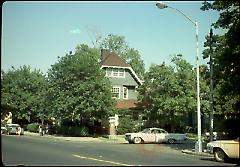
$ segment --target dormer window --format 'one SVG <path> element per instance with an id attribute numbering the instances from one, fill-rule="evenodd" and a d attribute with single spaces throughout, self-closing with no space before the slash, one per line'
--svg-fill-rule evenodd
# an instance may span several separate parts
<path id="1" fill-rule="evenodd" d="M 106 68 L 106 76 L 109 77 L 114 77 L 125 78 L 125 70 L 122 68 Z"/>
<path id="2" fill-rule="evenodd" d="M 124 76 L 125 70 L 120 68 L 119 70 L 118 68 L 118 73 L 119 77 L 124 77 L 125 75 Z"/>
<path id="3" fill-rule="evenodd" d="M 112 70 L 112 76 L 114 77 L 118 77 L 118 73 L 119 75 L 118 70 L 119 69 L 114 68 Z"/>

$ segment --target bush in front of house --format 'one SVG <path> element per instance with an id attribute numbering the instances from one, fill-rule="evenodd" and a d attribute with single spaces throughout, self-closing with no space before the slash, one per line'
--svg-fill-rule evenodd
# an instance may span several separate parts
<path id="1" fill-rule="evenodd" d="M 89 135 L 89 131 L 87 127 L 83 127 L 73 126 L 71 127 L 69 128 L 71 128 L 70 135 L 75 136 L 80 136 L 84 137 Z"/>
<path id="2" fill-rule="evenodd" d="M 39 131 L 39 123 L 32 123 L 27 125 L 27 130 L 30 132 L 38 133 Z"/>
<path id="3" fill-rule="evenodd" d="M 52 128 L 53 133 L 55 134 L 64 135 L 68 135 L 69 132 L 67 131 L 69 131 L 68 126 L 65 126 L 53 125 Z"/>
<path id="4" fill-rule="evenodd" d="M 120 117 L 119 120 L 119 124 L 117 128 L 117 134 L 122 135 L 129 132 L 135 132 L 136 130 L 136 121 L 132 120 L 134 119 L 129 116 L 122 116 L 124 117 Z"/>
<path id="5" fill-rule="evenodd" d="M 64 125 L 62 126 L 56 125 L 53 127 L 55 134 L 70 136 L 88 136 L 89 134 L 89 129 L 87 127 L 79 126 L 68 126 Z"/>

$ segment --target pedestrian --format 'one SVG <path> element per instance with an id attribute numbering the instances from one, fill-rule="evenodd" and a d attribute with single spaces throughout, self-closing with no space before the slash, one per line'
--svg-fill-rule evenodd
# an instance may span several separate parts
<path id="1" fill-rule="evenodd" d="M 17 127 L 17 132 L 16 132 L 20 137 L 21 133 L 21 127 L 19 127 L 21 126 Z"/>
<path id="2" fill-rule="evenodd" d="M 47 123 L 46 128 L 46 134 L 50 133 L 49 132 L 49 125 Z"/>
<path id="3" fill-rule="evenodd" d="M 43 136 L 43 130 L 41 125 L 39 125 L 39 132 L 40 136 Z"/>

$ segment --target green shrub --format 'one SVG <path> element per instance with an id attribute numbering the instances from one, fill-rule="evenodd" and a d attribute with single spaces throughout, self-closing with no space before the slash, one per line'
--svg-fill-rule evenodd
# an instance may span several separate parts
<path id="1" fill-rule="evenodd" d="M 135 132 L 136 130 L 136 123 L 137 125 L 136 121 L 132 120 L 134 119 L 128 116 L 122 116 L 124 117 L 120 117 L 119 120 L 119 124 L 117 128 L 117 133 L 120 135 L 122 135 L 129 132 Z"/>
<path id="2" fill-rule="evenodd" d="M 69 132 L 67 131 L 69 131 L 68 126 L 64 126 L 54 125 L 53 128 L 55 134 L 66 135 L 68 135 Z"/>
<path id="3" fill-rule="evenodd" d="M 89 134 L 89 129 L 86 127 L 81 127 L 80 130 L 80 136 L 88 136 Z"/>
<path id="4" fill-rule="evenodd" d="M 27 125 L 27 130 L 30 132 L 35 132 L 35 133 L 39 132 L 39 123 L 32 123 Z"/>
<path id="5" fill-rule="evenodd" d="M 74 136 L 88 136 L 89 135 L 89 131 L 87 127 L 72 126 L 70 127 L 69 128 L 69 135 Z"/>
<path id="6" fill-rule="evenodd" d="M 73 126 L 69 126 L 63 125 L 65 126 L 60 126 L 56 125 L 55 127 L 54 125 L 54 132 L 57 134 L 71 136 L 88 136 L 89 134 L 89 129 L 86 127 Z"/>

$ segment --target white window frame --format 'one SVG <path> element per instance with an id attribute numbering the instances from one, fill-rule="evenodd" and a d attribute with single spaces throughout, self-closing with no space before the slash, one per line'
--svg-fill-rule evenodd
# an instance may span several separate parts
<path id="1" fill-rule="evenodd" d="M 125 69 L 122 68 L 118 68 L 118 77 L 125 78 Z M 122 76 L 120 75 L 122 72 L 123 75 Z M 122 71 L 121 72 L 121 70 L 122 70 Z"/>
<path id="2" fill-rule="evenodd" d="M 119 77 L 119 70 L 117 68 L 113 68 L 112 71 L 112 77 Z"/>
<path id="3" fill-rule="evenodd" d="M 138 86 L 135 86 L 134 91 L 137 92 L 139 91 L 137 91 L 138 87 Z"/>
<path id="4" fill-rule="evenodd" d="M 120 99 L 120 95 L 121 89 L 119 86 L 113 86 L 111 91 L 112 93 L 112 98 L 119 99 Z M 113 97 L 113 93 L 117 93 L 118 92 L 113 92 L 113 89 L 118 89 L 119 90 L 118 93 L 118 97 Z"/>
<path id="5" fill-rule="evenodd" d="M 104 74 L 108 77 L 121 78 L 125 78 L 125 69 L 123 68 L 106 68 L 106 74 Z M 123 75 L 122 76 L 120 75 L 122 72 Z M 109 74 L 111 75 L 108 75 Z"/>
<path id="6" fill-rule="evenodd" d="M 127 87 L 123 87 L 123 99 L 128 99 L 128 88 Z M 126 91 L 126 97 L 124 97 L 125 89 Z"/>
<path id="7" fill-rule="evenodd" d="M 112 73 L 112 71 L 111 68 L 106 68 L 106 77 L 111 77 Z M 108 73 L 109 71 L 110 73 L 110 75 L 108 75 Z M 111 70 L 111 71 L 110 71 L 110 70 Z"/>

